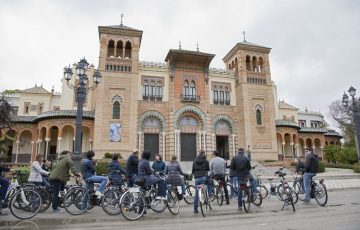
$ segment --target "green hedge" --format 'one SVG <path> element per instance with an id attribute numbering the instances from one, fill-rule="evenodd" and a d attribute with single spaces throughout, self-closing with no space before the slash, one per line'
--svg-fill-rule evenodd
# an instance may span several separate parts
<path id="1" fill-rule="evenodd" d="M 327 168 L 334 168 L 349 169 L 353 169 L 353 165 L 349 164 L 344 164 L 340 163 L 334 164 L 336 163 L 326 163 L 325 166 Z"/>
<path id="2" fill-rule="evenodd" d="M 353 165 L 353 169 L 355 173 L 360 173 L 360 163 L 355 164 Z"/>
<path id="3" fill-rule="evenodd" d="M 21 184 L 27 182 L 30 174 L 30 167 L 16 167 L 14 168 L 13 169 L 13 170 L 17 170 L 22 172 L 23 173 L 25 174 L 23 175 L 22 175 L 17 178 L 19 183 Z"/>
<path id="4" fill-rule="evenodd" d="M 319 164 L 319 171 L 317 172 L 321 173 L 325 172 L 325 166 L 324 162 L 320 161 Z"/>
<path id="5" fill-rule="evenodd" d="M 109 164 L 111 160 L 107 159 L 101 159 L 103 160 L 98 160 L 96 166 L 96 170 L 98 176 L 99 174 L 99 176 L 103 174 L 109 174 Z M 122 168 L 125 169 L 126 167 L 126 162 L 121 160 L 119 161 Z"/>

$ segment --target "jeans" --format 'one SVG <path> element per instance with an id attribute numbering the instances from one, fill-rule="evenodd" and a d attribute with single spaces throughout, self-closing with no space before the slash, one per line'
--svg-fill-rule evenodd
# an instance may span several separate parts
<path id="1" fill-rule="evenodd" d="M 233 187 L 233 191 L 235 193 L 231 195 L 235 196 L 236 195 L 237 197 L 237 191 L 234 186 L 234 185 L 236 178 L 235 176 L 229 176 L 229 178 L 230 182 Z"/>
<path id="2" fill-rule="evenodd" d="M 43 177 L 42 180 L 42 186 L 44 186 L 48 188 L 50 187 L 50 185 L 48 181 L 48 177 Z"/>
<path id="3" fill-rule="evenodd" d="M 167 184 L 165 180 L 161 179 L 156 183 L 158 185 L 158 189 L 157 196 L 166 197 L 167 188 Z"/>
<path id="4" fill-rule="evenodd" d="M 64 186 L 66 185 L 59 180 L 51 180 L 50 182 L 52 186 L 52 208 L 53 210 L 57 210 L 58 208 L 58 198 L 60 190 L 64 190 Z"/>
<path id="5" fill-rule="evenodd" d="M 206 176 L 202 176 L 204 177 L 195 178 L 195 189 L 194 206 L 194 211 L 197 211 L 198 209 L 199 196 L 198 185 L 203 184 L 207 184 L 207 178 Z M 208 194 L 210 194 L 210 188 L 211 187 L 207 186 Z"/>
<path id="6" fill-rule="evenodd" d="M 92 176 L 90 177 L 89 177 L 85 180 L 87 185 L 87 188 L 87 189 L 91 189 L 90 188 L 88 185 L 91 185 L 93 183 L 100 183 L 99 188 L 96 190 L 102 193 L 104 193 L 106 186 L 108 182 L 108 178 L 103 176 Z"/>
<path id="7" fill-rule="evenodd" d="M 310 189 L 312 178 L 317 174 L 315 173 L 305 173 L 303 177 L 304 182 L 305 198 L 305 202 L 310 202 L 310 195 L 311 187 Z"/>
<path id="8" fill-rule="evenodd" d="M 7 190 L 9 186 L 10 185 L 9 180 L 5 179 L 7 178 L 1 177 L 0 178 L 0 202 L 4 201 L 6 197 Z"/>
<path id="9" fill-rule="evenodd" d="M 128 187 L 134 187 L 135 180 L 137 176 L 136 174 L 130 174 L 128 177 L 128 181 L 129 179 L 128 183 Z"/>
<path id="10" fill-rule="evenodd" d="M 186 188 L 184 184 L 182 185 L 181 186 L 182 193 L 184 196 L 186 192 Z"/>

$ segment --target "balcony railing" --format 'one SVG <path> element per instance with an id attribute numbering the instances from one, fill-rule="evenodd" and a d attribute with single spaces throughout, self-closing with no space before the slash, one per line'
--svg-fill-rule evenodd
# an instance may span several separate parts
<path id="1" fill-rule="evenodd" d="M 162 95 L 143 95 L 143 100 L 146 101 L 162 101 Z"/>
<path id="2" fill-rule="evenodd" d="M 213 104 L 218 105 L 230 105 L 230 100 L 218 100 L 214 99 L 213 102 Z"/>
<path id="3" fill-rule="evenodd" d="M 181 94 L 180 97 L 181 97 L 181 101 L 184 102 L 194 102 L 199 103 L 200 101 L 200 96 L 194 95 L 187 95 Z"/>
<path id="4" fill-rule="evenodd" d="M 121 72 L 131 72 L 132 61 L 129 59 L 125 58 L 119 58 L 107 57 L 106 60 L 105 69 L 106 71 Z"/>

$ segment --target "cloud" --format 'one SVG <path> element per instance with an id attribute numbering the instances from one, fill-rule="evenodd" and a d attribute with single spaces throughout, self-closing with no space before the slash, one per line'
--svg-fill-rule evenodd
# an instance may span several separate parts
<path id="1" fill-rule="evenodd" d="M 18 88 L 23 89 L 41 83 L 49 89 L 54 85 L 58 92 L 61 88 L 62 67 L 77 61 L 84 56 L 92 63 L 98 64 L 99 45 L 97 26 L 120 24 L 120 13 L 125 13 L 124 24 L 144 31 L 140 54 L 140 60 L 163 61 L 170 48 L 177 48 L 180 40 L 184 49 L 195 50 L 197 42 L 201 51 L 217 54 L 211 66 L 225 68 L 222 59 L 237 42 L 242 40 L 242 31 L 246 30 L 247 41 L 272 47 L 270 57 L 272 77 L 278 87 L 278 97 L 302 109 L 306 106 L 311 110 L 321 111 L 326 115 L 328 104 L 341 97 L 343 91 L 352 85 L 360 89 L 359 80 L 358 60 L 360 60 L 360 1 L 312 1 L 308 0 L 300 1 L 281 0 L 273 1 L 203 1 L 84 1 L 0 1 L 0 67 L 0 90 Z"/>

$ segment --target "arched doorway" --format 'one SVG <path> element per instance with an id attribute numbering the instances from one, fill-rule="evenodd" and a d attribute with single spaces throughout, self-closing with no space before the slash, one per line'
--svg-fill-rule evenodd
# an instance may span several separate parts
<path id="1" fill-rule="evenodd" d="M 225 115 L 216 115 L 212 120 L 213 127 L 212 146 L 212 150 L 218 150 L 223 158 L 229 160 L 231 153 L 230 155 L 231 152 L 234 157 L 236 153 L 235 142 L 235 126 L 233 121 L 229 116 Z"/>
<path id="2" fill-rule="evenodd" d="M 305 143 L 303 139 L 301 138 L 299 138 L 299 156 L 303 158 L 305 157 L 305 150 L 306 146 L 305 148 Z"/>
<path id="3" fill-rule="evenodd" d="M 59 132 L 59 128 L 56 126 L 52 126 L 51 128 L 50 126 L 49 133 L 50 131 L 49 135 L 50 141 L 49 139 L 48 153 L 46 157 L 48 157 L 45 159 L 52 160 L 56 160 L 57 158 L 57 148 Z"/>
<path id="4" fill-rule="evenodd" d="M 162 155 L 163 160 L 166 160 L 166 156 L 165 152 L 166 148 L 166 122 L 164 116 L 160 112 L 154 111 L 147 111 L 140 116 L 138 120 L 138 147 L 141 151 L 145 149 L 151 151 L 151 160 L 155 160 L 155 155 L 158 154 Z"/>
<path id="5" fill-rule="evenodd" d="M 318 155 L 321 159 L 322 157 L 322 153 L 321 148 L 322 148 L 320 139 L 316 138 L 314 141 L 314 145 L 315 147 L 314 151 L 316 155 Z"/>
<path id="6" fill-rule="evenodd" d="M 200 125 L 198 120 L 195 115 L 186 114 L 180 119 L 178 123 L 178 127 L 180 131 L 180 136 L 181 160 L 184 161 L 192 161 L 196 158 L 197 148 L 196 149 L 198 139 L 201 139 L 202 133 L 200 130 Z M 198 133 L 198 138 L 197 137 L 197 132 Z"/>
<path id="7" fill-rule="evenodd" d="M 284 148 L 285 154 L 285 158 L 292 158 L 293 156 L 291 142 L 292 144 L 291 138 L 292 138 L 290 134 L 288 133 L 287 132 L 284 136 L 284 141 L 285 143 Z"/>
<path id="8" fill-rule="evenodd" d="M 32 150 L 33 146 L 32 137 L 32 132 L 28 130 L 25 130 L 20 133 L 19 142 L 19 151 L 16 157 L 15 158 L 15 162 L 18 163 L 27 163 L 31 161 Z"/>
<path id="9" fill-rule="evenodd" d="M 60 144 L 59 152 L 64 151 L 62 150 L 67 150 L 73 152 L 74 150 L 74 135 L 75 131 L 73 127 L 74 126 L 68 125 L 64 125 L 62 129 L 62 138 Z"/>

